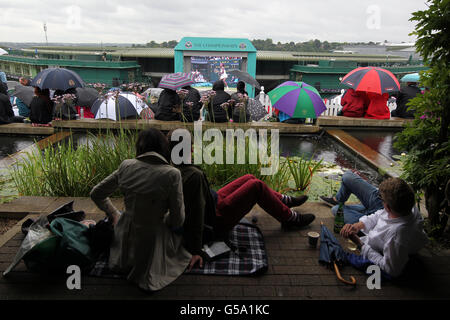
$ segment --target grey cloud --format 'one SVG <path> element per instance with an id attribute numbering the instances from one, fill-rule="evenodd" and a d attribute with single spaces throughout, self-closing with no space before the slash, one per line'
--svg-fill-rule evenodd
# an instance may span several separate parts
<path id="1" fill-rule="evenodd" d="M 230 0 L 226 1 L 184 0 L 146 1 L 142 0 L 134 1 L 112 0 L 107 2 L 92 0 L 77 0 L 67 1 L 45 0 L 38 1 L 30 0 L 12 1 L 0 0 L 0 41 L 42 41 L 43 36 L 42 22 L 47 21 L 49 42 L 122 42 L 145 43 L 151 40 L 160 41 L 179 40 L 184 36 L 241 37 L 265 39 L 272 38 L 274 42 L 298 41 L 306 41 L 314 38 L 331 41 L 382 41 L 386 39 L 393 41 L 409 41 L 408 35 L 415 27 L 409 20 L 413 11 L 425 8 L 424 0 L 401 1 L 397 0 L 354 0 L 344 1 L 333 0 L 297 1 L 293 0 L 277 1 L 266 0 L 244 1 Z M 370 29 L 365 25 L 370 15 L 367 11 L 368 6 L 377 6 L 380 10 L 380 29 Z M 73 18 L 66 11 L 69 6 L 77 6 L 81 11 L 79 29 L 68 28 L 68 21 Z"/>

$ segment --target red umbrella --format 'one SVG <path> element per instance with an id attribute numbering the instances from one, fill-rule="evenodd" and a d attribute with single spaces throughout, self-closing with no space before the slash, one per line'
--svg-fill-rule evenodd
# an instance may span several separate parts
<path id="1" fill-rule="evenodd" d="M 341 83 L 349 86 L 356 91 L 360 91 L 376 93 L 380 94 L 400 91 L 400 85 L 398 81 L 394 75 L 390 71 L 377 67 L 361 67 L 351 71 L 342 79 Z"/>

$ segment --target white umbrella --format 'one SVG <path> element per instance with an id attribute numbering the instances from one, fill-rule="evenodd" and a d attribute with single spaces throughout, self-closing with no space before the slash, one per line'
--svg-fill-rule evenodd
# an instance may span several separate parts
<path id="1" fill-rule="evenodd" d="M 4 55 L 9 53 L 5 50 L 1 48 L 0 49 L 0 55 Z"/>
<path id="2" fill-rule="evenodd" d="M 144 101 L 143 101 L 133 93 L 125 92 L 120 92 L 116 98 L 116 94 L 112 93 L 106 99 L 100 98 L 95 101 L 91 108 L 91 112 L 95 115 L 95 119 L 110 119 L 116 121 L 119 119 L 123 119 L 132 117 L 134 118 L 138 118 L 143 109 L 147 107 Z"/>

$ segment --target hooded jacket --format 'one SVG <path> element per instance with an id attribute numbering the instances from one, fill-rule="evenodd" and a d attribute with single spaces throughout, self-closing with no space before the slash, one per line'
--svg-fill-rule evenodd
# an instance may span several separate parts
<path id="1" fill-rule="evenodd" d="M 416 95 L 420 93 L 420 89 L 417 86 L 413 85 L 408 85 L 408 86 L 402 89 L 399 93 L 396 101 L 397 107 L 396 109 L 391 112 L 392 117 L 410 118 L 414 118 L 414 110 L 407 110 L 409 106 L 407 106 L 407 103 L 412 99 L 416 97 Z"/>
<path id="2" fill-rule="evenodd" d="M 369 101 L 369 102 L 366 113 L 364 116 L 365 118 L 376 119 L 390 119 L 390 112 L 387 103 L 389 96 L 386 92 L 382 95 L 374 93 L 368 92 L 367 94 Z"/>
<path id="3" fill-rule="evenodd" d="M 212 98 L 212 102 L 208 106 L 208 115 L 207 120 L 213 122 L 227 122 L 230 117 L 231 119 L 232 113 L 230 108 L 226 111 L 221 107 L 221 103 L 222 104 L 229 101 L 231 97 L 229 94 L 224 91 L 224 85 L 223 81 L 219 80 L 213 84 L 213 89 L 217 94 Z M 226 116 L 228 112 L 228 117 Z"/>
<path id="4" fill-rule="evenodd" d="M 342 115 L 348 117 L 363 117 L 366 109 L 366 102 L 367 98 L 365 92 L 357 92 L 353 89 L 348 89 L 344 95 L 341 100 L 341 104 L 343 107 L 342 111 Z"/>
<path id="5" fill-rule="evenodd" d="M 159 120 L 168 121 L 181 121 L 181 114 L 174 110 L 181 107 L 181 101 L 176 91 L 168 89 L 164 89 L 161 93 L 159 97 L 158 103 L 158 107 L 155 115 L 155 119 Z"/>

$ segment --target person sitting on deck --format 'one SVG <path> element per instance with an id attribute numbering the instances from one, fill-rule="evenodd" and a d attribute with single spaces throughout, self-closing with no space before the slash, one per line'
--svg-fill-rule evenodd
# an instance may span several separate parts
<path id="1" fill-rule="evenodd" d="M 49 89 L 45 89 L 41 90 L 41 89 L 35 86 L 35 96 L 32 100 L 30 104 L 30 120 L 32 124 L 45 124 L 45 125 L 49 124 L 52 120 L 54 106 L 54 102 L 50 98 L 50 94 Z"/>
<path id="2" fill-rule="evenodd" d="M 229 101 L 231 97 L 228 93 L 224 91 L 224 81 L 219 80 L 214 82 L 212 90 L 216 93 L 212 100 L 210 104 L 208 104 L 206 120 L 213 122 L 228 122 L 228 119 L 231 119 L 232 114 L 230 108 L 224 110 L 221 105 Z"/>
<path id="3" fill-rule="evenodd" d="M 341 100 L 341 104 L 343 107 L 341 111 L 338 115 L 341 115 L 347 117 L 357 117 L 355 118 L 363 117 L 366 111 L 367 105 L 367 97 L 365 92 L 356 91 L 350 87 L 343 96 Z"/>
<path id="4" fill-rule="evenodd" d="M 188 91 L 187 95 L 186 96 L 183 101 L 183 112 L 185 121 L 190 122 L 196 121 L 199 120 L 200 116 L 200 110 L 202 106 L 202 104 L 200 101 L 201 97 L 199 91 L 196 89 L 190 86 L 185 86 L 187 87 L 183 87 L 183 89 Z"/>
<path id="5" fill-rule="evenodd" d="M 367 94 L 368 100 L 368 104 L 366 112 L 363 118 L 376 119 L 390 119 L 390 112 L 388 107 L 387 102 L 389 98 L 389 93 L 384 93 L 381 95 L 376 93 L 368 92 Z"/>
<path id="6" fill-rule="evenodd" d="M 202 266 L 202 250 L 203 244 L 215 239 L 226 240 L 228 232 L 257 204 L 264 210 L 281 223 L 282 228 L 286 230 L 297 230 L 311 224 L 315 218 L 314 214 L 302 213 L 290 208 L 300 206 L 307 200 L 307 196 L 292 197 L 278 193 L 267 186 L 264 182 L 249 174 L 236 179 L 223 187 L 216 192 L 210 188 L 209 182 L 204 172 L 195 165 L 183 163 L 175 166 L 181 171 L 186 218 L 183 228 L 183 233 L 186 247 L 194 257 L 191 266 L 197 262 Z M 179 141 L 172 141 L 172 131 L 167 134 L 172 151 Z"/>
<path id="7" fill-rule="evenodd" d="M 305 118 L 294 118 L 283 112 L 275 108 L 274 109 L 274 113 L 278 118 L 279 122 L 283 123 L 294 124 L 303 124 L 307 121 L 306 120 Z"/>
<path id="8" fill-rule="evenodd" d="M 192 256 L 182 245 L 182 237 L 178 229 L 183 226 L 185 215 L 182 188 L 182 177 L 179 170 L 170 165 L 170 153 L 167 138 L 161 131 L 152 128 L 139 132 L 136 144 L 136 158 L 124 160 L 118 169 L 93 188 L 90 195 L 92 199 L 114 224 L 114 237 L 110 249 L 109 266 L 112 270 L 126 273 L 128 280 L 138 285 L 142 290 L 149 291 L 160 290 L 175 280 L 183 273 L 190 263 Z M 121 213 L 113 205 L 109 198 L 119 187 L 124 195 L 125 212 Z"/>
<path id="9" fill-rule="evenodd" d="M 381 199 L 380 194 L 377 188 L 352 171 L 348 170 L 343 174 L 340 188 L 336 195 L 329 198 L 324 196 L 320 196 L 320 199 L 328 205 L 332 206 L 332 214 L 335 215 L 338 209 L 340 203 L 344 204 L 343 208 L 344 214 L 344 222 L 350 224 L 357 222 L 362 216 L 369 215 L 383 208 L 383 203 Z M 349 205 L 345 205 L 345 203 L 350 197 L 353 193 L 359 200 L 362 204 Z"/>
<path id="10" fill-rule="evenodd" d="M 408 82 L 406 87 L 402 88 L 398 94 L 396 101 L 397 106 L 396 109 L 391 112 L 391 117 L 410 118 L 414 118 L 414 110 L 407 110 L 408 108 L 407 104 L 409 103 L 411 99 L 415 98 L 421 91 L 414 82 Z"/>
<path id="11" fill-rule="evenodd" d="M 344 225 L 340 233 L 343 237 L 352 239 L 360 249 L 361 255 L 380 267 L 382 271 L 395 278 L 401 275 L 405 268 L 410 256 L 416 254 L 427 242 L 427 237 L 423 228 L 423 218 L 415 207 L 415 199 L 413 190 L 405 181 L 399 178 L 389 178 L 380 184 L 379 189 L 380 199 L 384 206 L 373 214 L 368 216 L 362 216 L 357 223 Z M 358 234 L 361 230 L 365 235 L 359 239 Z"/>
<path id="12" fill-rule="evenodd" d="M 20 123 L 23 122 L 23 117 L 17 116 L 14 115 L 14 112 L 9 98 L 6 94 L 0 93 L 0 124 L 7 124 L 11 123 L 16 122 Z"/>
<path id="13" fill-rule="evenodd" d="M 159 120 L 168 121 L 181 121 L 181 101 L 179 96 L 175 90 L 165 88 L 161 93 L 159 97 L 157 110 L 155 115 L 155 119 Z"/>
<path id="14" fill-rule="evenodd" d="M 245 83 L 242 81 L 238 81 L 237 86 L 237 91 L 231 95 L 230 99 L 234 101 L 232 108 L 232 118 L 234 122 L 239 122 L 241 123 L 250 122 L 251 118 L 248 108 L 248 94 L 245 90 Z"/>

